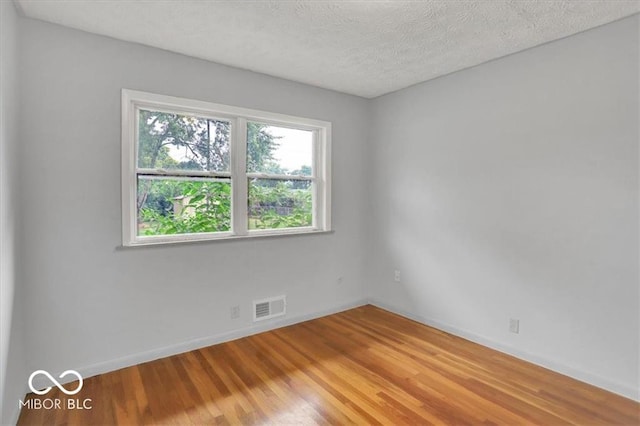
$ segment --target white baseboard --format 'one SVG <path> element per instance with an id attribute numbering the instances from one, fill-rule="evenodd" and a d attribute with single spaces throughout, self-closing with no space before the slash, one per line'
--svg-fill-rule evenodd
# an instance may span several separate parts
<path id="1" fill-rule="evenodd" d="M 360 299 L 323 310 L 292 317 L 285 317 L 252 324 L 251 326 L 222 333 L 216 335 L 208 336 L 172 345 L 126 356 L 103 362 L 75 368 L 81 375 L 83 379 L 162 358 L 221 343 L 280 328 L 329 315 L 367 304 L 368 299 Z M 46 377 L 36 376 L 33 381 L 35 388 L 43 388 L 50 386 Z M 60 379 L 63 384 L 74 379 L 70 375 L 68 380 Z"/>
<path id="2" fill-rule="evenodd" d="M 546 358 L 535 355 L 495 341 L 480 335 L 404 310 L 374 298 L 370 298 L 369 303 L 380 308 L 448 333 L 513 356 L 575 379 L 609 391 L 630 399 L 640 402 L 640 391 L 632 386 L 616 382 L 557 362 Z"/>

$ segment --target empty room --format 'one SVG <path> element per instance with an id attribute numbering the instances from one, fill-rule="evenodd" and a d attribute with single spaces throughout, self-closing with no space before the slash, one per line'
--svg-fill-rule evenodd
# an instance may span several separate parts
<path id="1" fill-rule="evenodd" d="M 0 0 L 0 421 L 2 425 L 477 425 L 640 425 L 640 1 L 606 0 L 339 1 L 335 0 Z"/>

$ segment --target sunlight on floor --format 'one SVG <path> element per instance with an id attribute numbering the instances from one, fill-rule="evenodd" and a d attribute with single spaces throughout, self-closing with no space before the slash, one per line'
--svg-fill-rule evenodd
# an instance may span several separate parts
<path id="1" fill-rule="evenodd" d="M 263 425 L 314 425 L 319 423 L 317 422 L 318 416 L 318 412 L 306 400 L 301 400 L 291 408 L 280 413 L 272 419 L 271 419 Z"/>

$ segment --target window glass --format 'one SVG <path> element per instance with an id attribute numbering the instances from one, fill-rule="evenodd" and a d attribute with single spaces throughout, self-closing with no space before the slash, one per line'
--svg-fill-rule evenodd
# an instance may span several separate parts
<path id="1" fill-rule="evenodd" d="M 271 229 L 284 228 L 307 227 L 312 225 L 312 203 L 311 182 L 306 180 L 255 179 L 249 179 L 249 206 L 248 210 L 249 220 L 249 229 Z"/>
<path id="2" fill-rule="evenodd" d="M 249 122 L 247 126 L 247 166 L 248 172 L 253 172 L 280 175 L 297 175 L 312 176 L 313 131 L 301 130 Z"/>
<path id="3" fill-rule="evenodd" d="M 169 178 L 152 176 L 138 176 L 137 235 L 147 236 L 229 231 L 231 227 L 231 186 L 230 181 L 211 179 Z"/>
<path id="4" fill-rule="evenodd" d="M 168 113 L 141 109 L 139 113 L 138 128 L 138 168 L 155 168 L 167 170 L 193 170 L 226 172 L 230 170 L 230 136 L 231 126 L 228 121 L 211 119 L 173 113 Z"/>

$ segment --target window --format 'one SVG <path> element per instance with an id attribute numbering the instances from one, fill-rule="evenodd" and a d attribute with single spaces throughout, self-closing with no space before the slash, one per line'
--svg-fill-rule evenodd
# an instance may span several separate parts
<path id="1" fill-rule="evenodd" d="M 258 236 L 330 231 L 330 123 L 321 121 L 129 90 L 122 91 L 122 180 L 123 244 L 127 246 L 190 241 L 253 237 Z"/>

